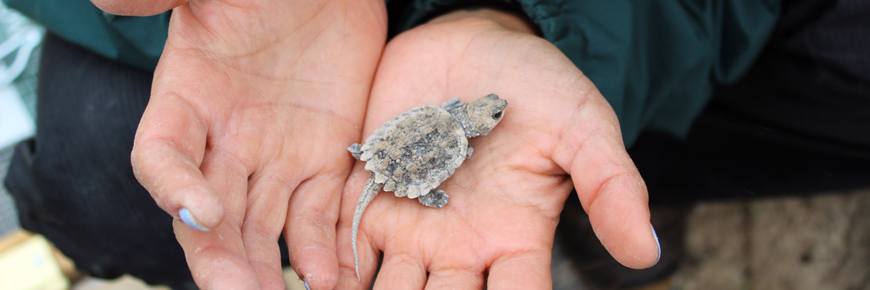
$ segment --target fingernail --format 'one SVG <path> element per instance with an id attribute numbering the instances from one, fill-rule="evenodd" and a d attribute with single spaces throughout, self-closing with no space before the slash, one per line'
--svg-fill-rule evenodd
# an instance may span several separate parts
<path id="1" fill-rule="evenodd" d="M 209 231 L 209 229 L 203 226 L 201 226 L 191 214 L 189 210 L 185 208 L 182 208 L 179 212 L 179 216 L 184 223 L 189 226 L 195 229 L 202 231 Z"/>
<path id="2" fill-rule="evenodd" d="M 303 279 L 303 282 L 306 290 L 310 290 L 310 288 L 306 280 Z"/>
<path id="3" fill-rule="evenodd" d="M 651 224 L 652 233 L 653 233 L 657 244 L 658 254 L 657 259 L 653 266 L 655 266 L 659 261 L 661 257 L 661 247 L 659 241 L 659 239 L 653 226 Z"/>

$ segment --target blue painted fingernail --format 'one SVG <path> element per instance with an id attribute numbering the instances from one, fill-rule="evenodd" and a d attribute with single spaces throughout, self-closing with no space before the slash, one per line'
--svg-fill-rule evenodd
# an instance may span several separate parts
<path id="1" fill-rule="evenodd" d="M 303 280 L 304 285 L 306 289 L 306 290 L 310 290 L 310 288 L 306 280 Z"/>
<path id="2" fill-rule="evenodd" d="M 185 208 L 183 208 L 179 211 L 179 215 L 182 221 L 187 225 L 195 229 L 202 231 L 209 231 L 209 229 L 203 226 L 196 222 L 196 220 L 191 214 L 189 210 Z"/>
<path id="3" fill-rule="evenodd" d="M 661 257 L 661 247 L 659 241 L 659 239 L 653 226 L 651 225 L 652 232 L 654 235 L 657 245 L 658 250 L 658 254 L 657 259 L 653 266 L 657 264 L 659 261 Z"/>

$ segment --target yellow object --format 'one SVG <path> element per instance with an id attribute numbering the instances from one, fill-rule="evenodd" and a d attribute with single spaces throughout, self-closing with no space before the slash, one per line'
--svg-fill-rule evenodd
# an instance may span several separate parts
<path id="1" fill-rule="evenodd" d="M 44 237 L 37 235 L 27 235 L 20 232 L 6 237 L 0 250 L 0 289 L 7 290 L 61 290 L 69 288 L 69 282 L 63 275 L 52 253 L 51 247 Z"/>
<path id="2" fill-rule="evenodd" d="M 300 279 L 297 273 L 291 268 L 288 267 L 283 269 L 283 276 L 285 283 L 285 290 L 304 290 L 306 289 L 303 283 Z"/>

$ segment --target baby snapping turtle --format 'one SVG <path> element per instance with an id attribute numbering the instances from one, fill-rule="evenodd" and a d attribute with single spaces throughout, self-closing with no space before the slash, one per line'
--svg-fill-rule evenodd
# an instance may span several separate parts
<path id="1" fill-rule="evenodd" d="M 447 204 L 449 196 L 442 190 L 435 190 L 442 182 L 451 176 L 464 160 L 471 157 L 472 149 L 468 143 L 468 138 L 489 134 L 503 117 L 507 101 L 499 98 L 493 93 L 469 103 L 464 103 L 455 98 L 445 103 L 441 107 L 425 106 L 412 109 L 389 121 L 376 130 L 363 145 L 353 144 L 348 149 L 356 159 L 367 161 L 365 168 L 372 173 L 363 190 L 355 209 L 352 227 L 352 243 L 356 272 L 359 280 L 357 245 L 356 244 L 358 227 L 363 213 L 368 205 L 381 190 L 394 192 L 397 197 L 417 198 L 423 205 L 439 208 Z"/>

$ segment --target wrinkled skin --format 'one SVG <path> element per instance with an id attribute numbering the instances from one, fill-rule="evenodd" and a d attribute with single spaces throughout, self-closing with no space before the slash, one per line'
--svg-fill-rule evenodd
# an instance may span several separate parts
<path id="1" fill-rule="evenodd" d="M 175 221 L 173 226 L 198 285 L 204 289 L 283 289 L 276 240 L 283 233 L 290 246 L 291 263 L 314 289 L 333 289 L 339 272 L 338 289 L 363 289 L 375 270 L 377 251 L 384 250 L 386 259 L 376 287 L 382 289 L 446 288 L 455 289 L 480 289 L 487 272 L 490 288 L 546 289 L 550 284 L 549 259 L 557 216 L 573 182 L 600 238 L 619 262 L 639 269 L 655 262 L 655 246 L 649 226 L 645 187 L 624 150 L 615 115 L 591 83 L 552 45 L 527 33 L 519 22 L 491 22 L 485 16 L 419 27 L 390 42 L 373 88 L 369 87 L 385 40 L 386 15 L 381 0 L 244 1 L 156 0 L 93 0 L 98 7 L 119 15 L 152 15 L 174 8 L 167 44 L 155 75 L 151 99 L 137 133 L 132 159 L 136 176 L 163 209 L 177 218 L 180 208 L 188 208 L 198 223 L 212 231 L 201 232 Z M 450 206 L 440 209 L 424 208 L 415 201 L 381 194 L 372 204 L 361 232 L 363 283 L 355 281 L 350 243 L 350 222 L 354 205 L 367 174 L 343 149 L 349 144 L 361 141 L 361 128 L 367 137 L 378 125 L 406 110 L 422 104 L 440 104 L 454 96 L 464 98 L 495 92 L 512 103 L 503 122 L 488 137 L 471 141 L 477 152 L 443 187 L 454 196 Z M 337 247 L 335 225 L 339 210 L 339 193 L 347 180 Z M 365 116 L 370 88 L 372 98 Z"/>
<path id="2" fill-rule="evenodd" d="M 383 0 L 245 1 L 241 0 L 189 1 L 93 0 L 97 6 L 109 12 L 124 15 L 150 15 L 173 9 L 167 43 L 155 73 L 151 98 L 138 129 L 132 154 L 134 173 L 160 207 L 175 217 L 174 228 L 196 282 L 202 289 L 284 289 L 277 241 L 282 232 L 287 241 L 292 264 L 314 289 L 333 289 L 338 275 L 335 234 L 341 191 L 353 163 L 344 148 L 361 138 L 360 132 L 374 72 L 385 41 L 386 14 Z M 188 209 L 198 224 L 211 230 L 205 233 L 185 225 L 176 218 L 182 208 Z"/>
<path id="3" fill-rule="evenodd" d="M 489 289 L 548 289 L 553 286 L 549 269 L 554 235 L 560 212 L 571 189 L 575 186 L 599 238 L 615 258 L 626 266 L 640 268 L 651 266 L 657 259 L 657 245 L 650 226 L 645 185 L 625 150 L 615 114 L 591 82 L 554 46 L 537 36 L 517 17 L 485 10 L 449 14 L 398 36 L 387 45 L 375 78 L 363 132 L 366 137 L 387 120 L 411 108 L 426 104 L 439 104 L 453 97 L 464 99 L 494 93 L 510 102 L 503 120 L 487 137 L 469 139 L 475 153 L 440 187 L 451 195 L 450 204 L 440 209 L 424 207 L 414 200 L 381 194 L 369 205 L 359 233 L 361 283 L 357 281 L 351 249 L 351 219 L 356 201 L 368 176 L 363 162 L 357 162 L 345 188 L 339 223 L 340 289 L 366 289 L 375 274 L 380 250 L 385 256 L 375 284 L 375 289 L 482 289 L 485 283 Z"/>

